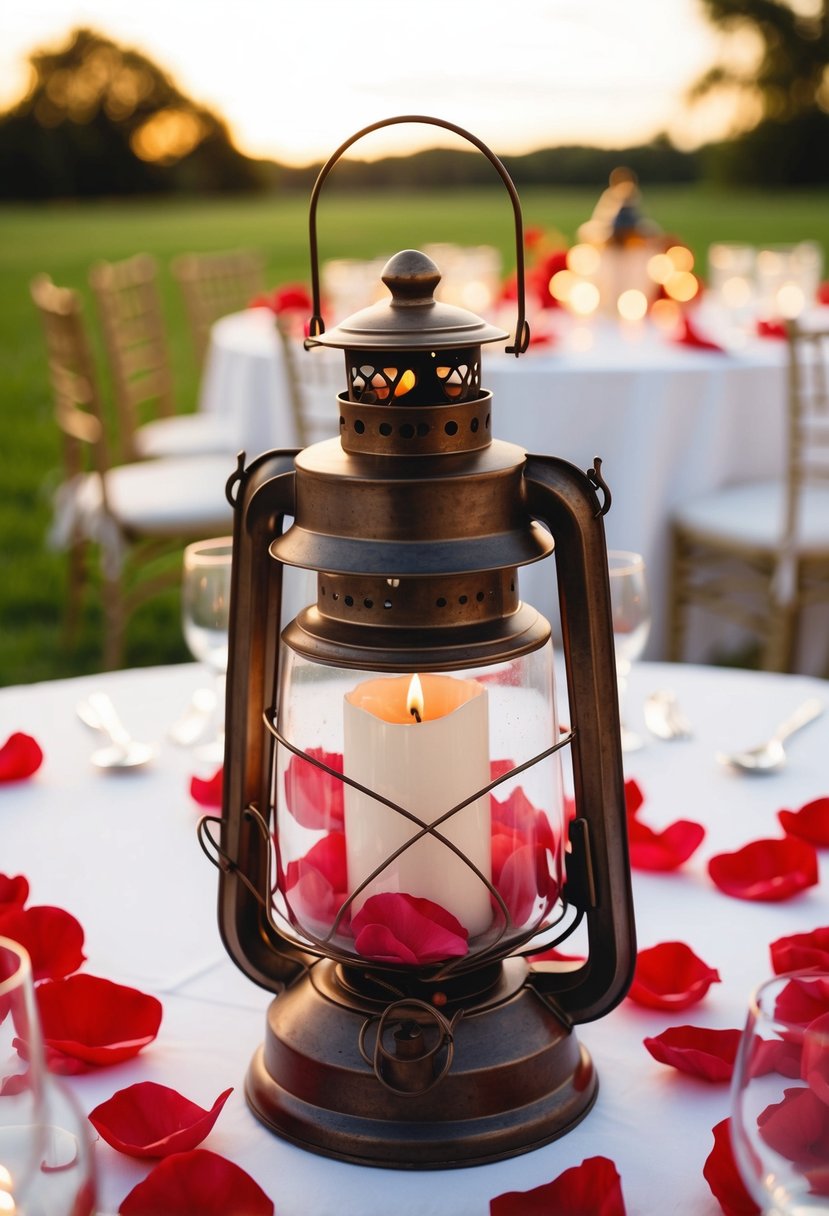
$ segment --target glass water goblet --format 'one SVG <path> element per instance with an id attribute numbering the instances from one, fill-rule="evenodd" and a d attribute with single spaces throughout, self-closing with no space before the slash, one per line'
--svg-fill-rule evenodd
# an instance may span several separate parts
<path id="1" fill-rule="evenodd" d="M 642 738 L 624 723 L 623 707 L 632 663 L 642 655 L 649 636 L 651 617 L 644 558 L 640 554 L 630 551 L 610 550 L 608 556 L 612 620 L 620 703 L 622 748 L 626 752 L 638 750 L 643 744 Z"/>
<path id="2" fill-rule="evenodd" d="M 829 1211 L 829 973 L 814 970 L 784 974 L 767 981 L 753 993 L 734 1069 L 731 1094 L 731 1136 L 736 1164 L 748 1192 L 767 1216 L 802 1216 Z"/>
<path id="3" fill-rule="evenodd" d="M 47 1073 L 30 958 L 25 949 L 11 939 L 0 937 L 0 1213 L 18 1216 L 92 1216 L 95 1208 L 95 1183 L 87 1121 L 67 1090 Z"/>
<path id="4" fill-rule="evenodd" d="M 224 758 L 224 713 L 225 681 L 228 658 L 228 639 L 232 538 L 222 537 L 189 544 L 184 550 L 181 601 L 184 638 L 193 657 L 204 664 L 212 673 L 215 690 L 215 706 L 211 720 L 207 724 L 195 753 L 202 760 L 219 763 Z"/>

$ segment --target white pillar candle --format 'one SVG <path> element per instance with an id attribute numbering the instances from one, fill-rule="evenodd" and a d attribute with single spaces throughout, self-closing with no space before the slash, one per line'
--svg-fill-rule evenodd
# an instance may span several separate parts
<path id="1" fill-rule="evenodd" d="M 431 674 L 422 676 L 422 707 L 417 705 L 420 721 L 411 711 L 411 691 L 417 677 L 378 678 L 366 681 L 347 694 L 344 703 L 344 771 L 347 776 L 407 810 L 428 824 L 490 782 L 487 691 L 478 682 Z M 356 912 L 370 895 L 393 891 L 431 900 L 451 912 L 473 936 L 484 931 L 493 919 L 488 888 L 454 852 L 428 834 L 401 854 L 353 901 Z M 375 799 L 345 785 L 345 826 L 349 893 L 400 846 L 419 832 L 417 825 Z M 489 880 L 491 849 L 489 794 L 470 803 L 438 828 Z"/>

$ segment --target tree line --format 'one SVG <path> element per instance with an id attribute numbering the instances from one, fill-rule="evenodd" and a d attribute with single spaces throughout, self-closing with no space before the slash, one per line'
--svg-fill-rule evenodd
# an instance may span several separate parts
<path id="1" fill-rule="evenodd" d="M 183 94 L 172 79 L 148 58 L 89 29 L 77 29 L 61 49 L 36 51 L 30 57 L 32 84 L 24 97 L 0 117 L 0 200 L 169 193 L 310 190 L 321 165 L 296 168 L 247 157 L 235 147 L 223 119 Z M 642 146 L 611 150 L 580 146 L 550 148 L 503 159 L 517 186 L 602 185 L 621 160 L 645 183 L 691 182 L 703 179 L 729 185 L 810 186 L 829 181 L 829 0 L 819 0 L 805 16 L 794 0 L 701 0 L 710 20 L 732 38 L 752 32 L 759 49 L 758 61 L 750 70 L 727 59 L 714 65 L 694 87 L 692 99 L 719 92 L 737 100 L 738 125 L 728 138 L 688 153 L 675 148 L 665 134 Z M 491 184 L 491 165 L 472 152 L 436 148 L 404 157 L 390 157 L 377 162 L 342 160 L 331 186 L 341 190 L 445 188 Z"/>

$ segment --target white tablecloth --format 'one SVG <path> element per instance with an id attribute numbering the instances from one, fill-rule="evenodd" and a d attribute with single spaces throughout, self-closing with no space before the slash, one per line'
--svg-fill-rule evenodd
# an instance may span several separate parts
<path id="1" fill-rule="evenodd" d="M 664 658 L 668 563 L 667 515 L 676 504 L 728 483 L 782 473 L 785 448 L 785 342 L 759 338 L 726 353 L 675 345 L 646 325 L 617 326 L 608 322 L 567 329 L 561 319 L 562 336 L 553 346 L 534 348 L 517 360 L 497 344 L 483 348 L 482 382 L 493 394 L 493 435 L 523 446 L 530 452 L 556 455 L 587 469 L 599 455 L 614 500 L 605 521 L 609 547 L 639 551 L 646 559 L 655 614 L 647 657 Z M 281 345 L 267 310 L 254 310 L 222 318 L 213 328 L 199 407 L 236 416 L 241 443 L 250 457 L 270 448 L 298 445 Z M 298 355 L 299 363 L 326 360 L 334 366 L 333 387 L 325 390 L 313 413 L 330 417 L 330 435 L 337 434 L 336 391 L 346 386 L 341 352 L 316 350 Z M 522 596 L 556 620 L 554 581 L 547 562 L 521 572 Z M 707 636 L 692 636 L 689 657 L 704 660 Z"/>
<path id="2" fill-rule="evenodd" d="M 593 1154 L 611 1157 L 620 1172 L 629 1216 L 717 1216 L 719 1210 L 700 1172 L 712 1143 L 711 1128 L 728 1113 L 728 1089 L 681 1076 L 650 1059 L 641 1040 L 677 1023 L 738 1028 L 752 987 L 770 972 L 768 944 L 779 936 L 829 924 L 825 860 L 822 885 L 784 904 L 753 904 L 728 898 L 711 885 L 705 867 L 710 855 L 762 836 L 780 835 L 775 812 L 829 793 L 829 715 L 791 742 L 789 768 L 765 780 L 739 777 L 718 767 L 714 750 L 755 742 L 807 695 L 817 692 L 829 703 L 829 685 L 806 678 L 642 663 L 632 674 L 629 718 L 641 730 L 641 695 L 658 687 L 674 687 L 697 730 L 692 742 L 650 743 L 626 762 L 645 792 L 644 820 L 657 828 L 683 816 L 705 824 L 708 837 L 678 875 L 634 874 L 639 946 L 681 938 L 722 975 L 702 1004 L 676 1015 L 648 1012 L 626 1000 L 606 1018 L 577 1030 L 599 1069 L 600 1089 L 596 1107 L 576 1129 L 552 1145 L 509 1161 L 458 1171 L 411 1173 L 368 1169 L 313 1156 L 272 1136 L 248 1112 L 241 1089 L 249 1060 L 262 1038 L 268 995 L 243 978 L 225 956 L 216 927 L 216 873 L 197 846 L 195 830 L 200 811 L 188 794 L 193 757 L 163 741 L 158 762 L 142 772 L 103 775 L 88 764 L 93 743 L 74 715 L 76 700 L 93 688 L 106 687 L 136 736 L 156 739 L 184 708 L 203 675 L 194 664 L 5 689 L 0 692 L 0 742 L 15 729 L 35 734 L 45 751 L 45 762 L 33 780 L 0 788 L 0 871 L 26 874 L 31 882 L 30 904 L 59 904 L 77 916 L 86 930 L 87 971 L 156 992 L 164 1006 L 159 1038 L 133 1061 L 67 1080 L 87 1112 L 118 1089 L 144 1079 L 171 1085 L 206 1108 L 231 1084 L 235 1090 L 204 1146 L 244 1167 L 274 1200 L 277 1216 L 486 1216 L 491 1196 L 540 1185 Z M 96 1143 L 101 1178 L 101 1211 L 111 1213 L 150 1167 Z"/>

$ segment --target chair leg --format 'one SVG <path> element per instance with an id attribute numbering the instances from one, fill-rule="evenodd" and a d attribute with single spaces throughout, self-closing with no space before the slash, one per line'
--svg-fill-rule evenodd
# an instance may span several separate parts
<path id="1" fill-rule="evenodd" d="M 125 616 L 121 583 L 118 577 L 109 577 L 105 575 L 103 581 L 103 600 L 105 631 L 103 662 L 106 670 L 116 669 L 122 661 L 125 625 Z"/>
<path id="2" fill-rule="evenodd" d="M 686 590 L 682 573 L 685 565 L 681 539 L 676 530 L 671 530 L 668 590 L 669 597 L 667 619 L 667 656 L 669 661 L 678 662 L 682 660 L 687 611 Z"/>
<path id="3" fill-rule="evenodd" d="M 87 544 L 82 540 L 76 540 L 70 545 L 68 559 L 66 597 L 66 605 L 64 614 L 63 631 L 65 642 L 71 644 L 76 640 L 82 612 L 83 598 L 86 581 Z"/>
<path id="4" fill-rule="evenodd" d="M 791 672 L 794 670 L 796 646 L 798 634 L 798 608 L 796 602 L 781 605 L 773 603 L 769 606 L 769 623 L 766 644 L 763 649 L 761 666 L 765 671 Z"/>

